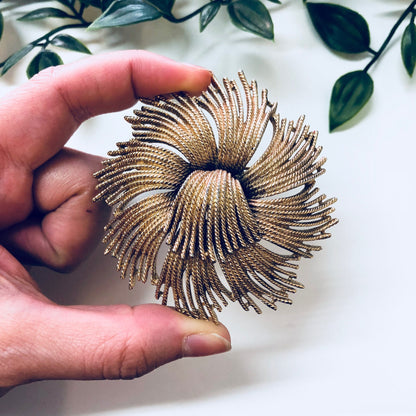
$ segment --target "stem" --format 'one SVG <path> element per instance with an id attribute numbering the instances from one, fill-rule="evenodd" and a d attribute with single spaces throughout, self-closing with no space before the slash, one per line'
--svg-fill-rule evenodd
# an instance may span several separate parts
<path id="1" fill-rule="evenodd" d="M 78 28 L 84 28 L 88 27 L 90 23 L 86 22 L 82 22 L 82 23 L 64 25 L 54 29 L 42 36 L 35 40 L 31 42 L 29 42 L 35 46 L 36 46 L 42 41 L 44 40 L 48 42 L 50 37 L 59 32 L 67 29 Z"/>
<path id="2" fill-rule="evenodd" d="M 205 4 L 199 8 L 195 10 L 189 14 L 180 18 L 177 18 L 171 14 L 167 15 L 164 15 L 165 19 L 166 19 L 171 22 L 176 23 L 181 23 L 194 17 L 200 13 L 207 5 L 214 3 L 220 3 L 224 5 L 229 3 L 229 1 L 219 0 L 215 0 L 217 1 L 211 1 Z"/>
<path id="3" fill-rule="evenodd" d="M 78 11 L 78 16 L 83 20 L 84 20 L 83 18 L 83 14 L 86 6 L 84 6 L 86 5 L 82 3 L 80 6 L 79 13 Z"/>
<path id="4" fill-rule="evenodd" d="M 29 43 L 33 45 L 34 46 L 40 46 L 44 49 L 50 43 L 49 38 L 55 34 L 59 32 L 67 29 L 78 28 L 83 28 L 88 27 L 90 23 L 86 22 L 85 23 L 71 24 L 64 25 L 54 29 L 44 35 L 33 41 Z M 2 68 L 7 60 L 8 58 L 2 62 L 0 62 L 0 68 Z M 44 41 L 43 43 L 41 42 Z"/>
<path id="5" fill-rule="evenodd" d="M 409 6 L 405 10 L 399 18 L 394 25 L 383 43 L 379 49 L 374 55 L 373 57 L 363 70 L 364 72 L 368 72 L 372 65 L 377 61 L 388 45 L 396 31 L 401 24 L 407 16 L 410 13 L 414 14 L 414 9 L 416 5 L 416 0 L 413 0 Z"/>
<path id="6" fill-rule="evenodd" d="M 62 1 L 58 0 L 58 2 L 62 4 L 68 8 L 73 12 L 73 16 L 68 16 L 69 18 L 78 20 L 80 23 L 69 24 L 58 27 L 52 30 L 44 35 L 29 43 L 30 45 L 41 47 L 44 51 L 50 42 L 50 37 L 57 33 L 67 29 L 78 28 L 86 28 L 92 23 L 85 20 L 83 16 L 83 13 L 85 9 L 85 5 L 83 4 L 80 5 L 79 11 L 75 8 L 74 4 L 70 2 Z M 0 63 L 0 68 L 3 67 L 8 58 Z"/>

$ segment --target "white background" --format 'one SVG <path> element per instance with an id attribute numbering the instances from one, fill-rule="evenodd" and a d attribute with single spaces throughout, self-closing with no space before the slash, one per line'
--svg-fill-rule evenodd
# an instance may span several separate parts
<path id="1" fill-rule="evenodd" d="M 276 42 L 270 42 L 240 31 L 230 24 L 224 10 L 202 34 L 198 34 L 198 19 L 177 26 L 162 20 L 124 29 L 79 35 L 95 53 L 113 49 L 143 48 L 183 61 L 208 67 L 219 77 L 236 77 L 238 69 L 244 69 L 248 79 L 257 79 L 260 88 L 268 88 L 270 100 L 279 101 L 278 111 L 285 117 L 293 119 L 304 113 L 312 129 L 320 130 L 319 143 L 324 146 L 327 173 L 318 180 L 319 188 L 329 196 L 338 196 L 335 215 L 341 221 L 332 230 L 333 236 L 312 259 L 302 261 L 298 277 L 307 287 L 293 296 L 294 305 L 280 307 L 277 312 L 266 310 L 259 316 L 233 305 L 219 316 L 232 335 L 233 350 L 227 354 L 199 359 L 186 359 L 170 364 L 134 381 L 47 381 L 17 388 L 0 400 L 0 415 L 182 415 L 235 414 L 246 415 L 268 413 L 286 415 L 397 415 L 416 414 L 415 391 L 415 359 L 416 275 L 414 271 L 415 251 L 415 114 L 416 82 L 408 77 L 401 62 L 399 36 L 395 37 L 382 59 L 369 71 L 376 85 L 372 101 L 357 119 L 332 134 L 328 132 L 328 105 L 333 82 L 344 73 L 364 68 L 369 59 L 366 54 L 353 59 L 331 53 L 313 31 L 301 1 L 286 0 L 281 7 L 267 2 L 275 24 Z M 70 275 L 61 275 L 42 269 L 34 269 L 34 275 L 47 295 L 64 304 L 85 303 L 97 304 L 124 303 L 134 304 L 153 301 L 153 287 L 143 284 L 128 292 L 127 282 L 119 280 L 111 258 L 103 258 L 101 245 L 91 258 Z M 68 143 L 72 147 L 102 155 L 115 147 L 115 142 L 130 138 L 129 127 L 121 117 L 132 112 L 128 110 L 116 114 L 101 116 L 85 123 Z M 372 49 L 378 49 L 396 19 L 409 2 L 397 0 L 338 2 L 362 13 L 370 23 Z M 13 23 L 9 19 L 0 48 L 0 59 L 4 58 L 46 29 L 39 24 Z M 0 95 L 24 82 L 27 60 L 0 80 Z M 178 0 L 177 15 L 183 15 L 203 2 Z M 80 58 L 77 54 L 63 53 L 66 62 Z"/>

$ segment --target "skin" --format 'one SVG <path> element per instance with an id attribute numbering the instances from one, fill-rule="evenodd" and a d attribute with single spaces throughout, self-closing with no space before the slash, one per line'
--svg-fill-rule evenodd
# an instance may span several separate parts
<path id="1" fill-rule="evenodd" d="M 148 97 L 176 91 L 198 94 L 208 86 L 212 74 L 204 69 L 178 63 L 144 51 L 124 51 L 84 59 L 76 63 L 45 70 L 1 100 L 0 115 L 0 396 L 15 386 L 38 380 L 53 379 L 128 379 L 138 377 L 168 362 L 186 356 L 202 356 L 230 350 L 230 335 L 224 326 L 188 318 L 167 307 L 158 305 L 62 306 L 56 304 L 43 295 L 23 264 L 32 263 L 41 264 L 59 271 L 71 270 L 84 259 L 101 237 L 103 226 L 110 212 L 103 204 L 92 203 L 96 183 L 91 174 L 100 169 L 100 158 L 63 147 L 79 125 L 90 117 L 131 107 L 141 95 Z"/>

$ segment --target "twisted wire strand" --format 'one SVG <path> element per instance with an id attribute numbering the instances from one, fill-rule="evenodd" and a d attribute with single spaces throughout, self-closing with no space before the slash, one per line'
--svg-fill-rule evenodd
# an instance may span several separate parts
<path id="1" fill-rule="evenodd" d="M 110 158 L 103 162 L 103 169 L 96 173 L 98 193 L 94 200 L 104 200 L 114 208 L 113 217 L 105 228 L 106 252 L 117 258 L 117 267 L 122 278 L 128 278 L 131 289 L 138 280 L 145 282 L 149 276 L 156 287 L 156 298 L 166 305 L 172 297 L 176 310 L 195 318 L 218 321 L 217 313 L 230 302 L 238 302 L 244 310 L 253 309 L 260 314 L 258 301 L 273 309 L 277 309 L 277 302 L 290 304 L 289 295 L 304 286 L 296 280 L 297 262 L 303 257 L 308 258 L 321 247 L 310 243 L 329 237 L 327 230 L 338 221 L 332 218 L 334 198 L 326 198 L 315 185 L 317 178 L 324 173 L 325 158 L 320 157 L 322 148 L 317 145 L 317 133 L 309 130 L 302 115 L 296 123 L 282 118 L 276 112 L 277 103 L 269 103 L 267 89 L 259 93 L 256 81 L 248 82 L 244 73 L 239 72 L 241 91 L 235 80 L 224 79 L 222 84 L 214 78 L 207 90 L 197 98 L 181 93 L 142 100 L 144 106 L 125 119 L 132 125 L 133 139 L 117 143 L 117 149 L 109 153 Z M 269 125 L 272 131 L 268 146 L 257 160 L 251 161 Z M 159 250 L 166 243 L 168 251 L 159 272 L 157 268 Z M 266 248 L 264 241 L 270 242 L 273 249 Z"/>

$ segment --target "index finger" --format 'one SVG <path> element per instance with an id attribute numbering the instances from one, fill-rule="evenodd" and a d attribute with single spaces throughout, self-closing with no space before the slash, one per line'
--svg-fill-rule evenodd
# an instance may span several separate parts
<path id="1" fill-rule="evenodd" d="M 59 151 L 81 123 L 92 116 L 109 112 L 119 111 L 133 105 L 139 97 L 148 97 L 178 91 L 186 91 L 192 94 L 197 94 L 207 87 L 211 79 L 211 73 L 205 69 L 175 62 L 169 59 L 144 51 L 122 51 L 87 58 L 72 64 L 51 68 L 42 72 L 2 100 L 0 108 L 0 131 L 8 133 L 1 138 L 0 147 L 9 157 L 31 169 L 35 169 Z"/>

